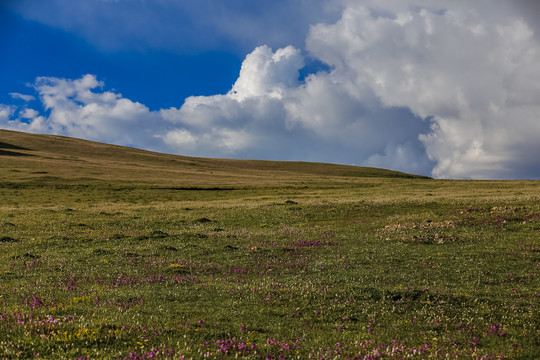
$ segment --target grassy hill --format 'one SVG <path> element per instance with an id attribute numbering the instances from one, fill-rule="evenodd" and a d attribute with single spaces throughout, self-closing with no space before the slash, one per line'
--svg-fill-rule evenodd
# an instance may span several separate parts
<path id="1" fill-rule="evenodd" d="M 0 179 L 6 181 L 55 180 L 86 182 L 90 181 L 127 182 L 184 187 L 223 186 L 275 185 L 293 182 L 310 181 L 340 181 L 339 178 L 355 177 L 408 178 L 423 178 L 418 176 L 382 169 L 318 163 L 216 159 L 189 157 L 165 154 L 59 136 L 30 134 L 4 130 L 0 130 Z"/>

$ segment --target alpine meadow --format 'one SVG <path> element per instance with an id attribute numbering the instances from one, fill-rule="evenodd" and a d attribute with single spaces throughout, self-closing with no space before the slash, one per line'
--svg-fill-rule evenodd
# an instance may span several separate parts
<path id="1" fill-rule="evenodd" d="M 0 358 L 5 359 L 318 359 L 540 359 L 540 181 L 443 180 L 380 169 L 318 163 L 198 158 L 164 154 L 64 137 L 0 130 Z"/>

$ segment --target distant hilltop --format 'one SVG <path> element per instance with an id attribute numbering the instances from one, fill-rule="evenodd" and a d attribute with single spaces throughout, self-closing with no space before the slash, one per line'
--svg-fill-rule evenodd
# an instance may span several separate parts
<path id="1" fill-rule="evenodd" d="M 428 177 L 377 168 L 306 162 L 222 159 L 190 157 L 160 153 L 62 136 L 32 134 L 6 130 L 0 130 L 0 174 L 4 181 L 23 181 L 34 180 L 51 181 L 56 180 L 71 181 L 128 181 L 138 183 L 152 183 L 171 186 L 218 186 L 228 185 L 241 186 L 278 184 L 282 186 L 288 183 L 315 182 L 325 182 L 344 181 L 348 178 L 375 178 L 428 179 Z"/>

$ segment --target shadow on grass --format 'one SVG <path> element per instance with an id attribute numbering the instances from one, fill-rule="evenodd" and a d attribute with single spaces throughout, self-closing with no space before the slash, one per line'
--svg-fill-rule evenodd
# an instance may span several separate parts
<path id="1" fill-rule="evenodd" d="M 2 142 L 0 142 L 0 156 L 32 156 L 34 155 L 11 151 L 7 151 L 10 150 L 32 150 L 30 149 L 11 144 Z"/>
<path id="2" fill-rule="evenodd" d="M 17 152 L 2 150 L 0 148 L 0 156 L 35 156 L 31 154 L 28 154 Z"/>

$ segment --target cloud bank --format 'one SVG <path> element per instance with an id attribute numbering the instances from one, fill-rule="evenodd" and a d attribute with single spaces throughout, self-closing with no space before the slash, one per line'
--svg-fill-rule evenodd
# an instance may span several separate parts
<path id="1" fill-rule="evenodd" d="M 238 79 L 227 94 L 188 97 L 181 107 L 151 111 L 142 104 L 123 98 L 121 94 L 103 89 L 105 85 L 92 74 L 73 80 L 48 77 L 38 78 L 32 86 L 43 109 L 37 109 L 30 94 L 14 94 L 24 105 L 0 105 L 0 127 L 19 130 L 60 134 L 187 155 L 269 159 L 323 161 L 382 167 L 445 178 L 540 178 L 540 45 L 536 25 L 513 5 L 503 1 L 477 1 L 474 6 L 466 1 L 385 1 L 345 2 L 340 18 L 330 23 L 319 23 L 309 27 L 304 50 L 290 45 L 274 50 L 265 45 L 256 47 L 244 60 Z M 328 69 L 313 73 L 301 80 L 299 73 L 306 61 L 306 55 L 328 64 Z"/>

